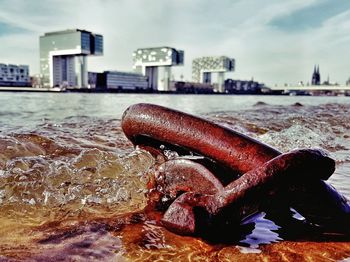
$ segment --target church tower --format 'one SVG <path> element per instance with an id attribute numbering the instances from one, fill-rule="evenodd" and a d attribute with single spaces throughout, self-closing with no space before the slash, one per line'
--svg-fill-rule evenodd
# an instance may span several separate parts
<path id="1" fill-rule="evenodd" d="M 312 75 L 312 79 L 311 84 L 314 85 L 320 85 L 321 81 L 319 69 L 319 68 L 320 67 L 315 65 L 314 67 L 314 71 Z"/>

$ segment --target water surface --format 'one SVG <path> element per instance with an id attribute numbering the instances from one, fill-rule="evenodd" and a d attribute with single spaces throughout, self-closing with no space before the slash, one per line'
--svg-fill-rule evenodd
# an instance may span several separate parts
<path id="1" fill-rule="evenodd" d="M 146 152 L 134 149 L 122 132 L 120 122 L 123 111 L 131 104 L 142 102 L 153 103 L 170 107 L 201 116 L 254 137 L 283 151 L 301 147 L 318 147 L 327 150 L 336 161 L 338 169 L 328 181 L 347 197 L 350 198 L 350 98 L 344 97 L 235 96 L 213 95 L 88 94 L 66 93 L 62 94 L 16 93 L 0 93 L 0 215 L 0 260 L 15 260 L 41 261 L 56 260 L 113 261 L 117 260 L 134 261 L 189 261 L 196 260 L 225 261 L 239 260 L 302 261 L 310 260 L 317 261 L 342 260 L 350 257 L 350 245 L 347 239 L 304 237 L 286 237 L 281 227 L 262 213 L 244 222 L 248 232 L 234 243 L 214 243 L 197 238 L 177 236 L 156 224 L 153 217 L 143 212 L 147 202 L 145 196 L 148 171 L 154 167 L 155 159 Z"/>

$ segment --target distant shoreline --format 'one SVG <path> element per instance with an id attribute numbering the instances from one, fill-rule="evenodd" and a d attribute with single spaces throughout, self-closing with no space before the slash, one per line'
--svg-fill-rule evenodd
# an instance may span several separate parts
<path id="1" fill-rule="evenodd" d="M 40 88 L 26 87 L 22 87 L 4 86 L 0 86 L 0 91 L 5 92 L 56 92 L 54 93 L 61 92 L 66 92 L 58 88 Z"/>
<path id="2" fill-rule="evenodd" d="M 204 92 L 200 90 L 195 92 L 187 91 L 181 91 L 183 92 L 175 91 L 171 91 L 141 90 L 143 89 L 135 90 L 111 89 L 78 88 L 67 88 L 63 89 L 58 87 L 50 88 L 19 87 L 10 87 L 0 86 L 0 92 L 28 92 L 51 93 L 86 93 L 105 94 L 109 93 L 116 94 L 149 94 L 172 95 L 225 95 L 232 96 L 237 95 L 241 96 L 250 95 L 265 96 L 269 95 L 276 96 L 350 96 L 346 93 L 335 93 L 331 94 L 327 93 L 312 94 L 305 92 L 292 92 L 288 93 L 280 91 L 274 90 L 267 92 L 244 92 L 226 93 L 208 92 Z"/>
<path id="3" fill-rule="evenodd" d="M 0 87 L 0 92 L 39 92 L 44 93 L 42 92 L 55 93 L 110 93 L 133 94 L 153 94 L 176 95 L 232 95 L 281 95 L 283 94 L 265 93 L 242 92 L 240 93 L 227 93 L 205 92 L 188 92 L 166 91 L 159 91 L 151 90 L 153 91 L 145 90 L 131 90 L 109 89 L 103 89 L 81 88 L 70 88 L 66 89 L 56 88 L 44 88 L 22 87 Z"/>

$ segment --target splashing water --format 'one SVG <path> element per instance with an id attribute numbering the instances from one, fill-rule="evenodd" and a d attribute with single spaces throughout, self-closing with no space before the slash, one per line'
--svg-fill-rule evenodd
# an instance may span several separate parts
<path id="1" fill-rule="evenodd" d="M 0 260 L 27 260 L 45 261 L 57 259 L 66 260 L 114 260 L 123 259 L 135 261 L 167 260 L 178 261 L 203 260 L 220 261 L 245 260 L 308 260 L 345 259 L 350 256 L 350 246 L 348 241 L 331 240 L 320 242 L 316 240 L 289 241 L 280 235 L 280 226 L 262 214 L 244 222 L 255 226 L 237 244 L 209 243 L 198 238 L 178 236 L 155 224 L 153 219 L 146 216 L 142 211 L 147 203 L 145 196 L 148 179 L 146 175 L 153 168 L 156 161 L 149 153 L 138 149 L 134 150 L 123 134 L 118 119 L 79 116 L 81 117 L 67 117 L 57 122 L 47 119 L 35 124 L 34 127 L 10 126 L 3 128 L 0 137 Z M 337 163 L 337 169 L 330 181 L 337 189 L 349 198 L 350 194 L 350 106 L 343 104 L 327 104 L 315 106 L 276 106 L 262 103 L 245 111 L 240 110 L 208 113 L 205 117 L 241 132 L 246 133 L 283 151 L 287 151 L 299 147 L 318 147 L 328 150 Z M 169 158 L 178 158 L 176 152 L 167 152 Z"/>

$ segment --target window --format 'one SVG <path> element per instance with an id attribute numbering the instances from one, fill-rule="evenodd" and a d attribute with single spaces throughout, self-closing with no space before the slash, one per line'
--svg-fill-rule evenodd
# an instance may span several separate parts
<path id="1" fill-rule="evenodd" d="M 82 50 L 87 51 L 91 52 L 90 51 L 90 34 L 83 32 L 81 34 L 81 46 Z"/>

